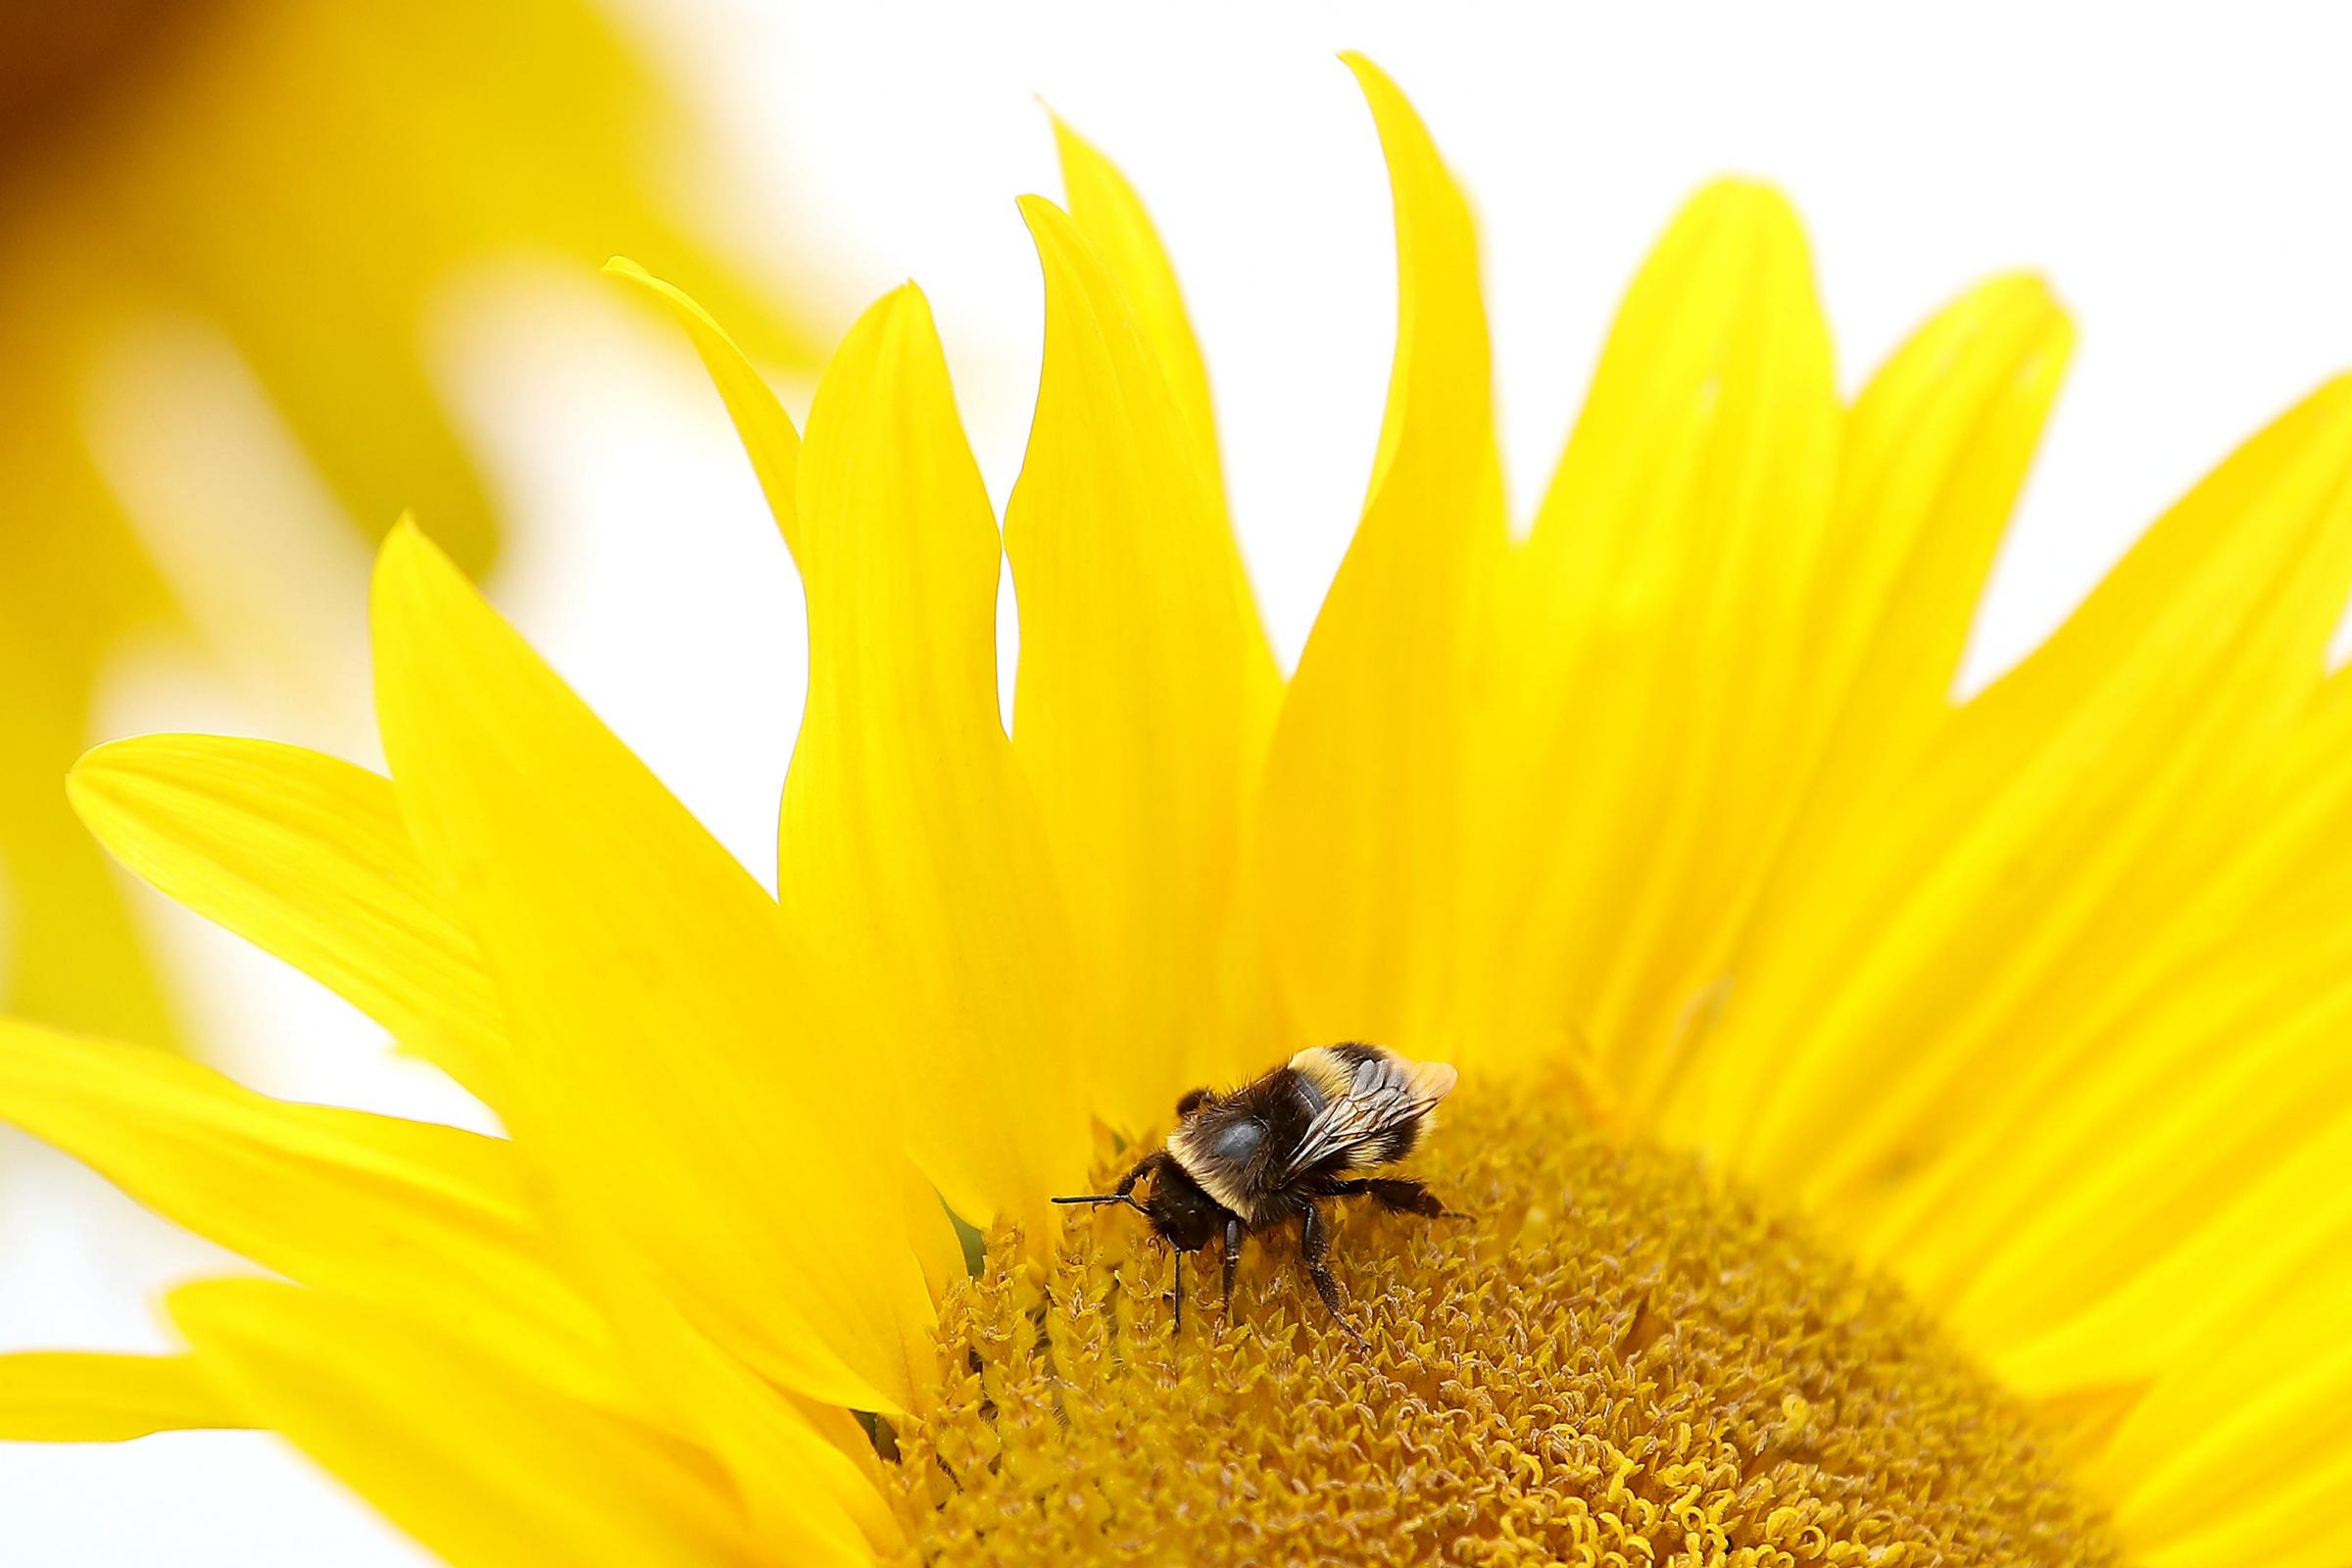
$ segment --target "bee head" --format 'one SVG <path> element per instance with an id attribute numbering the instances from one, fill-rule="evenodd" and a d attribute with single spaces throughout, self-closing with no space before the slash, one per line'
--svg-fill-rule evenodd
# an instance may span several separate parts
<path id="1" fill-rule="evenodd" d="M 1154 1172 L 1152 1189 L 1142 1205 L 1155 1232 L 1175 1250 L 1182 1252 L 1200 1250 L 1220 1232 L 1230 1213 L 1204 1191 L 1181 1166 L 1172 1160 L 1161 1163 Z"/>
<path id="2" fill-rule="evenodd" d="M 1231 1216 L 1177 1161 L 1160 1152 L 1145 1158 L 1119 1185 L 1114 1193 L 1054 1198 L 1054 1203 L 1124 1204 L 1144 1214 L 1159 1237 L 1180 1253 L 1199 1250 L 1207 1245 Z M 1147 1174 L 1152 1180 L 1149 1193 L 1139 1200 L 1133 1189 Z"/>

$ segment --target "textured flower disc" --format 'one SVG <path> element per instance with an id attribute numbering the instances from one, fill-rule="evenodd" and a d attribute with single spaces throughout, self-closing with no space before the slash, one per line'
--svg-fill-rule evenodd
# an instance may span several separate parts
<path id="1" fill-rule="evenodd" d="M 1130 1212 L 1108 1208 L 1071 1229 L 1042 1271 L 1000 1233 L 982 1277 L 952 1299 L 942 1321 L 946 1398 L 928 1420 L 901 1434 L 895 1499 L 917 1562 L 1028 1564 L 1140 1561 L 1413 1563 L 1667 1562 L 2093 1564 L 2118 1560 L 2111 1541 L 2028 1415 L 1904 1298 L 1676 1154 L 1611 1143 L 1559 1119 L 1556 1096 L 1465 1093 L 1421 1169 L 1467 1216 L 1435 1222 L 1357 1209 L 1339 1222 L 1334 1262 L 1370 1348 L 1361 1352 L 1327 1319 L 1282 1240 L 1248 1250 L 1229 1324 L 1215 1306 L 1213 1252 L 1193 1259 L 1185 1326 L 1171 1333 L 1168 1260 Z"/>

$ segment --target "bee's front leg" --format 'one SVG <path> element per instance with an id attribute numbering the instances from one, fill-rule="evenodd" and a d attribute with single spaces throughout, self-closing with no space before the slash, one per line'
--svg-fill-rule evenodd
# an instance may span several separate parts
<path id="1" fill-rule="evenodd" d="M 1329 1229 L 1318 1208 L 1310 1203 L 1301 1208 L 1301 1258 L 1318 1294 L 1337 1323 L 1361 1349 L 1366 1348 L 1364 1338 L 1347 1316 L 1337 1283 L 1326 1262 L 1330 1244 Z"/>
<path id="2" fill-rule="evenodd" d="M 1224 1227 L 1221 1265 L 1224 1315 L 1231 1320 L 1231 1301 L 1234 1289 L 1239 1255 L 1243 1240 L 1243 1231 L 1241 1219 L 1236 1216 L 1228 1219 Z"/>

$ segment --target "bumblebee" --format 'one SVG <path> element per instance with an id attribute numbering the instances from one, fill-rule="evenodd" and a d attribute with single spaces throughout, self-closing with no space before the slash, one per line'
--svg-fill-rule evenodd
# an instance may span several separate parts
<path id="1" fill-rule="evenodd" d="M 1229 1309 L 1240 1249 L 1246 1237 L 1294 1220 L 1300 1226 L 1300 1260 L 1328 1311 L 1354 1337 L 1328 1263 L 1329 1224 L 1318 1204 L 1327 1200 L 1363 1195 L 1388 1209 L 1436 1218 L 1452 1212 L 1418 1179 L 1365 1174 L 1400 1162 L 1416 1151 L 1434 1123 L 1435 1108 L 1458 1081 L 1455 1069 L 1444 1063 L 1417 1063 L 1377 1046 L 1351 1043 L 1300 1050 L 1287 1063 L 1227 1094 L 1200 1088 L 1187 1093 L 1176 1105 L 1178 1123 L 1161 1149 L 1143 1156 L 1110 1193 L 1055 1198 L 1060 1203 L 1121 1203 L 1139 1210 L 1176 1253 L 1175 1324 L 1182 1325 L 1184 1255 L 1220 1243 L 1223 1299 Z M 1134 1194 L 1148 1178 L 1150 1185 L 1140 1200 Z"/>

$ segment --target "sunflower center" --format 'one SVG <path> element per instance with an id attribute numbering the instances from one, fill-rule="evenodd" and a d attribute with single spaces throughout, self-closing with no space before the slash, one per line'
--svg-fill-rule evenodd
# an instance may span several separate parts
<path id="1" fill-rule="evenodd" d="M 942 1313 L 944 1397 L 928 1418 L 903 1431 L 891 1482 L 913 1560 L 930 1563 L 1598 1563 L 2066 1564 L 2114 1562 L 2115 1548 L 2026 1410 L 1958 1353 L 1898 1291 L 1842 1263 L 1804 1233 L 1709 1180 L 1688 1157 L 1605 1141 L 1564 1121 L 1555 1097 L 1464 1089 L 1415 1170 L 1468 1219 L 1426 1220 L 1344 1202 L 1336 1216 L 1332 1261 L 1368 1349 L 1330 1323 L 1286 1237 L 1256 1238 L 1245 1250 L 1230 1320 L 1217 1308 L 1214 1252 L 1190 1258 L 1184 1329 L 1171 1330 L 1171 1263 L 1132 1211 L 1106 1208 L 1073 1224 L 1043 1268 L 999 1237 L 981 1273 Z"/>

